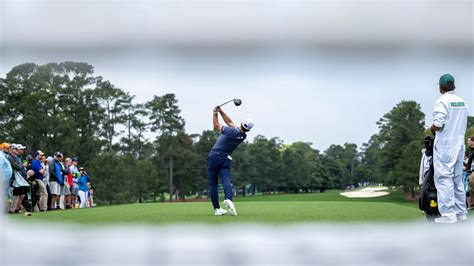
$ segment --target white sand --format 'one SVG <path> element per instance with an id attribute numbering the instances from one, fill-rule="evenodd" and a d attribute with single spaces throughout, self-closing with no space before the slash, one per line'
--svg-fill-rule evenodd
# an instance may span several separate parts
<path id="1" fill-rule="evenodd" d="M 386 187 L 368 187 L 360 190 L 348 192 L 345 192 L 339 193 L 343 196 L 350 198 L 368 198 L 385 196 L 391 193 L 385 190 L 389 189 Z"/>

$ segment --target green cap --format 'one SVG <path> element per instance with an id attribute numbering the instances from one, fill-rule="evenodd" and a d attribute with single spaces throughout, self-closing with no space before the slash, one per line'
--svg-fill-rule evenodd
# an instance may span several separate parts
<path id="1" fill-rule="evenodd" d="M 454 78 L 451 74 L 445 74 L 441 76 L 439 80 L 439 85 L 444 85 L 444 86 L 448 85 L 449 82 L 452 82 L 454 84 L 455 79 Z"/>

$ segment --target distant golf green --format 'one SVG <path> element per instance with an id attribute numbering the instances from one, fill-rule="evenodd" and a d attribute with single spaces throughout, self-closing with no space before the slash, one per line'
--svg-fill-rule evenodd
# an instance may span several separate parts
<path id="1" fill-rule="evenodd" d="M 341 196 L 338 191 L 329 191 L 324 193 L 306 194 L 288 194 L 236 197 L 234 201 L 238 212 L 237 218 L 229 215 L 221 216 L 214 216 L 210 202 L 158 203 L 135 204 L 119 205 L 41 213 L 34 213 L 32 217 L 25 217 L 21 215 L 8 215 L 11 219 L 27 221 L 59 222 L 64 223 L 107 225 L 116 224 L 184 224 L 195 223 L 218 224 L 254 223 L 275 224 L 353 222 L 394 222 L 423 220 L 424 218 L 416 203 L 405 200 L 400 192 L 392 191 L 390 195 L 376 198 L 360 199 L 352 199 Z"/>

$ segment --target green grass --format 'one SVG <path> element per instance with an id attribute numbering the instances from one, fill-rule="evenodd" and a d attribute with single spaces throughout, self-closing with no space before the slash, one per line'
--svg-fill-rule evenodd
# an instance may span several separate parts
<path id="1" fill-rule="evenodd" d="M 351 199 L 341 196 L 338 191 L 329 191 L 324 193 L 308 194 L 286 194 L 238 197 L 234 199 L 238 213 L 237 217 L 228 216 L 214 217 L 210 202 L 162 203 L 133 204 L 119 205 L 41 213 L 35 213 L 30 217 L 26 218 L 22 215 L 8 215 L 12 219 L 26 221 L 34 221 L 57 222 L 71 224 L 92 224 L 99 225 L 122 224 L 182 224 L 194 223 L 217 224 L 259 223 L 272 224 L 311 223 L 319 222 L 323 223 L 368 222 L 395 222 L 421 220 L 425 218 L 418 209 L 416 203 L 405 200 L 400 192 L 394 191 L 388 196 L 366 199 Z"/>

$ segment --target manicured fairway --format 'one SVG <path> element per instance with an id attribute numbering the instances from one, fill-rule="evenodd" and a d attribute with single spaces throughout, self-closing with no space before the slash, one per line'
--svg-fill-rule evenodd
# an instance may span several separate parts
<path id="1" fill-rule="evenodd" d="M 13 219 L 82 224 L 121 224 L 125 223 L 148 224 L 210 223 L 217 224 L 255 223 L 275 224 L 329 222 L 394 222 L 424 220 L 424 217 L 418 209 L 416 203 L 404 200 L 401 194 L 396 191 L 387 196 L 367 199 L 351 199 L 340 196 L 336 190 L 324 193 L 310 194 L 290 194 L 259 196 L 238 197 L 234 199 L 238 212 L 238 217 L 233 217 L 229 215 L 217 217 L 213 215 L 213 211 L 209 202 L 161 203 L 131 204 L 41 213 L 34 213 L 32 217 L 24 217 L 20 215 L 8 215 Z"/>

